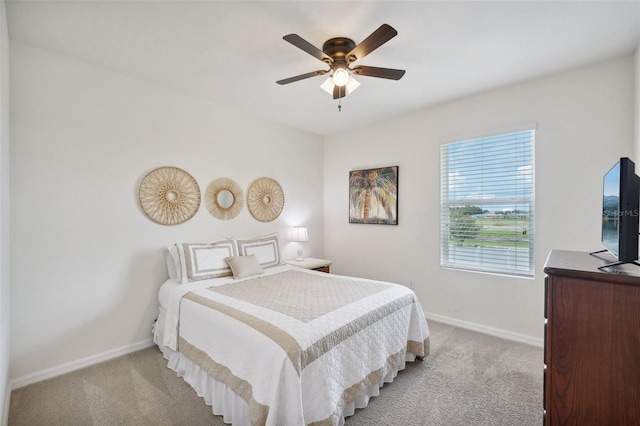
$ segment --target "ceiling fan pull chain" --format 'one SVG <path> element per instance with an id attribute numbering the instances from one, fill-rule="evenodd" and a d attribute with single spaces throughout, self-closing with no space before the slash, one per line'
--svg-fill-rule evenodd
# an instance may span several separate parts
<path id="1" fill-rule="evenodd" d="M 338 88 L 339 94 L 339 99 L 338 97 L 339 102 L 338 107 L 339 112 L 341 112 L 341 96 L 340 98 L 341 93 L 340 92 L 342 88 L 340 87 Z"/>

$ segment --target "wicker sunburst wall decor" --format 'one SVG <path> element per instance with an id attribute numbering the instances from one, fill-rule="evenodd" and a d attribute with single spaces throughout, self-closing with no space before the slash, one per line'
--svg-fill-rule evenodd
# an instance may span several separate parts
<path id="1" fill-rule="evenodd" d="M 167 166 L 158 168 L 151 171 L 142 179 L 139 189 L 139 201 L 144 212 L 153 221 L 163 225 L 173 225 L 182 223 L 193 217 L 199 208 L 201 197 L 199 186 L 193 177 L 184 170 L 174 167 Z"/>
<path id="2" fill-rule="evenodd" d="M 204 200 L 208 210 L 215 218 L 223 220 L 228 220 L 237 216 L 240 212 L 244 204 L 244 194 L 240 186 L 234 180 L 227 178 L 218 178 L 209 184 L 205 193 Z"/>
<path id="3" fill-rule="evenodd" d="M 257 220 L 263 222 L 269 222 L 274 220 L 279 216 L 283 209 L 284 205 L 284 193 L 280 185 L 275 180 L 265 177 L 261 177 L 252 182 L 247 191 L 247 206 L 252 216 Z"/>

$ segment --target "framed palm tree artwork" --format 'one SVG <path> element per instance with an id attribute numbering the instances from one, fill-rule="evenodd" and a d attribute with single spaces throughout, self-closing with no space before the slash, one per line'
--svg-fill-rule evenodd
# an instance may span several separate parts
<path id="1" fill-rule="evenodd" d="M 349 223 L 398 225 L 398 166 L 392 166 L 372 169 L 349 171 Z"/>

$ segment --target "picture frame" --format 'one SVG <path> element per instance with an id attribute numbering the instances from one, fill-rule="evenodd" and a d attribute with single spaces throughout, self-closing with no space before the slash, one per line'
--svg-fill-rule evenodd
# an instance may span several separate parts
<path id="1" fill-rule="evenodd" d="M 398 225 L 398 178 L 399 166 L 389 166 L 376 168 L 349 171 L 349 223 L 366 224 Z"/>

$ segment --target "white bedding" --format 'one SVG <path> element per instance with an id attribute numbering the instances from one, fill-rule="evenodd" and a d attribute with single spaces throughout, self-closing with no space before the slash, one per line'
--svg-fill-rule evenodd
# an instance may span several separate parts
<path id="1" fill-rule="evenodd" d="M 219 278 L 189 282 L 182 284 L 172 279 L 167 280 L 160 288 L 158 297 L 160 306 L 165 312 L 165 318 L 160 325 L 165 331 L 161 336 L 154 335 L 154 339 L 161 337 L 160 341 L 156 340 L 155 344 L 161 344 L 177 351 L 178 326 L 179 318 L 180 303 L 184 295 L 192 291 L 204 289 L 214 286 L 219 286 L 244 281 L 255 277 L 249 277 L 242 279 L 235 279 L 231 276 Z M 270 275 L 298 268 L 288 265 L 269 268 L 264 270 L 264 275 Z"/>
<path id="2" fill-rule="evenodd" d="M 193 385 L 203 380 L 198 375 L 206 373 L 227 392 L 231 390 L 240 397 L 242 416 L 225 416 L 225 420 L 240 424 L 246 423 L 274 425 L 343 424 L 345 415 L 351 414 L 354 406 L 361 407 L 385 380 L 390 381 L 405 362 L 428 354 L 428 329 L 423 312 L 415 295 L 404 286 L 326 274 L 288 266 L 266 269 L 264 276 L 237 280 L 225 278 L 181 284 L 168 280 L 159 291 L 161 314 L 154 329 L 154 339 L 170 361 L 169 366 L 180 373 L 201 394 L 212 392 L 210 384 Z M 223 403 L 221 408 L 213 407 L 217 414 L 226 414 Z M 261 287 L 267 290 L 269 297 L 264 299 L 260 294 Z"/>

